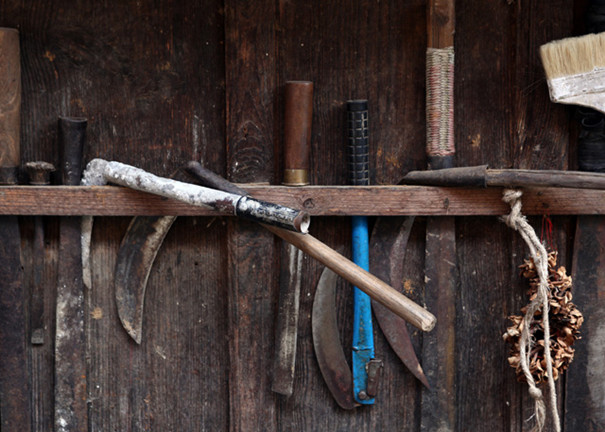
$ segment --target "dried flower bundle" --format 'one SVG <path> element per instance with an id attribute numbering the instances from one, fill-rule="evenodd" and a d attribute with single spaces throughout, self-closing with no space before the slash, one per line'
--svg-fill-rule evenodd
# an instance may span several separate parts
<path id="1" fill-rule="evenodd" d="M 579 330 L 583 322 L 583 316 L 572 301 L 572 278 L 566 274 L 565 266 L 556 267 L 557 252 L 549 252 L 548 259 L 549 311 L 551 355 L 553 362 L 553 379 L 556 380 L 567 368 L 573 359 L 574 355 L 573 343 L 580 338 Z M 544 331 L 542 315 L 542 311 L 538 310 L 535 315 L 531 330 L 532 340 L 532 347 L 529 357 L 529 364 L 530 370 L 537 384 L 547 380 L 546 361 L 544 355 Z M 520 363 L 520 341 L 524 323 L 523 316 L 512 315 L 508 319 L 513 323 L 507 330 L 503 337 L 511 346 L 508 362 L 515 369 L 519 381 L 526 381 Z M 539 280 L 533 259 L 528 259 L 520 266 L 523 276 L 529 280 L 528 296 L 530 302 L 536 297 L 539 284 Z M 520 312 L 524 315 L 528 307 L 523 307 Z"/>

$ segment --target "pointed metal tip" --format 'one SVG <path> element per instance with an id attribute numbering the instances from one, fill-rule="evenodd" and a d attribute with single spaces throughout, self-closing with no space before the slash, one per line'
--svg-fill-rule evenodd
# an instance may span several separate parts
<path id="1" fill-rule="evenodd" d="M 131 338 L 139 345 L 141 344 L 142 336 L 142 326 L 133 326 L 131 320 L 126 320 L 128 319 L 123 318 L 122 314 L 118 310 L 120 318 L 123 327 Z"/>
<path id="2" fill-rule="evenodd" d="M 427 390 L 431 391 L 432 389 L 429 383 L 427 378 L 424 373 L 422 369 L 423 368 L 419 366 L 418 370 L 412 372 L 415 377 L 425 386 Z"/>

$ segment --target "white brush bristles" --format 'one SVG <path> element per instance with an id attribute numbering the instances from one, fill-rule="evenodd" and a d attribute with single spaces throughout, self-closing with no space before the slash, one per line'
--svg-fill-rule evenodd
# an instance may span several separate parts
<path id="1" fill-rule="evenodd" d="M 568 38 L 548 43 L 540 47 L 540 54 L 547 79 L 551 79 L 566 76 L 587 73 L 599 68 L 605 68 L 605 33 L 591 34 L 579 37 Z"/>

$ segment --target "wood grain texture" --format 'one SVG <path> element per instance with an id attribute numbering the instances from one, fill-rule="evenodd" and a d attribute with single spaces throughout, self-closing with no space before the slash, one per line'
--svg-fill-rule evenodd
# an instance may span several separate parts
<path id="1" fill-rule="evenodd" d="M 87 115 L 89 119 L 89 144 L 84 159 L 100 156 L 135 162 L 166 176 L 187 159 L 200 159 L 215 170 L 224 169 L 224 28 L 222 2 L 175 4 L 127 1 L 112 1 L 94 4 L 71 1 L 60 3 L 0 2 L 2 24 L 20 28 L 23 54 L 23 107 L 27 115 L 23 116 L 23 160 L 46 160 L 58 163 L 56 115 Z M 152 380 L 155 375 L 172 378 L 174 363 L 160 362 L 145 375 L 128 376 L 128 362 L 114 363 L 116 351 L 126 356 L 133 351 L 124 349 L 126 341 L 119 337 L 121 329 L 111 319 L 97 319 L 101 337 L 91 337 L 86 347 L 94 365 L 95 386 L 91 387 L 91 427 L 95 430 L 142 430 L 152 421 L 157 430 L 200 430 L 205 427 L 222 430 L 227 420 L 226 412 L 213 404 L 216 400 L 222 408 L 227 398 L 224 371 L 202 369 L 201 374 L 188 376 L 213 378 L 206 381 L 214 387 L 212 395 L 202 399 L 200 386 L 190 399 L 184 398 L 173 385 L 168 392 L 167 379 Z M 31 352 L 36 370 L 34 402 L 36 430 L 51 430 L 47 420 L 52 409 L 47 396 L 53 392 L 51 380 L 44 376 L 51 358 L 45 344 Z M 104 242 L 105 237 L 114 238 L 123 232 L 116 218 L 111 217 L 96 240 L 101 242 L 100 257 L 110 255 L 119 242 L 119 238 L 110 244 Z M 204 415 L 192 411 L 192 418 L 160 409 L 164 406 L 174 406 L 178 401 L 207 410 L 212 414 Z M 107 305 L 102 311 L 113 311 L 113 293 L 109 284 L 96 286 L 96 298 Z M 95 274 L 111 274 L 114 262 L 110 260 L 98 260 L 94 265 Z M 131 379 L 160 396 L 151 407 L 144 402 L 148 392 L 128 385 Z M 194 356 L 181 358 L 181 364 L 195 364 L 198 371 L 203 344 L 195 345 Z M 131 410 L 138 415 L 131 417 L 119 410 L 125 406 L 124 393 L 131 398 Z M 203 249 L 218 251 L 221 243 L 215 238 Z M 168 295 L 173 294 L 178 287 L 161 284 Z M 208 364 L 226 365 L 225 356 L 220 362 L 214 357 Z M 157 353 L 139 355 L 142 364 Z M 51 251 L 56 247 L 57 236 L 49 239 Z M 218 270 L 208 270 L 213 277 L 222 273 Z M 176 262 L 177 254 L 171 254 L 171 266 Z M 53 334 L 53 325 L 47 327 L 51 338 Z M 210 317 L 219 321 L 223 313 Z M 114 397 L 117 388 L 123 399 Z M 223 329 L 208 333 L 224 334 Z M 222 416 L 222 420 L 213 423 L 212 419 Z"/>
<path id="2" fill-rule="evenodd" d="M 427 25 L 428 29 L 427 46 L 431 48 L 445 48 L 454 45 L 455 21 L 455 2 L 448 0 L 428 0 L 428 6 Z"/>
<path id="3" fill-rule="evenodd" d="M 228 262 L 226 272 L 228 276 L 227 284 L 229 339 L 229 431 L 276 430 L 276 409 L 273 395 L 270 390 L 271 378 L 275 308 L 277 297 L 274 260 L 279 258 L 275 251 L 275 239 L 268 233 L 259 231 L 259 227 L 254 224 L 229 220 L 227 235 Z M 230 0 L 225 3 L 226 122 L 227 154 L 227 179 L 237 182 L 272 183 L 274 179 L 273 139 L 275 110 L 274 106 L 276 62 L 275 52 L 276 48 L 274 21 L 276 15 L 274 2 L 268 1 L 250 2 L 238 0 Z"/>
<path id="4" fill-rule="evenodd" d="M 509 208 L 501 201 L 503 189 L 499 188 L 479 189 L 410 186 L 330 187 L 311 187 L 289 188 L 278 186 L 265 187 L 259 186 L 243 186 L 251 195 L 260 199 L 291 207 L 304 209 L 312 216 L 382 215 L 386 216 L 415 215 L 473 216 L 482 215 L 498 216 L 509 213 Z M 43 215 L 66 216 L 84 215 L 115 216 L 141 215 L 230 216 L 225 212 L 193 206 L 176 201 L 124 188 L 112 187 L 30 187 L 0 187 L 0 215 Z M 605 214 L 604 190 L 549 188 L 524 188 L 523 205 L 524 213 L 532 215 L 548 214 L 552 215 Z"/>
<path id="5" fill-rule="evenodd" d="M 54 395 L 52 391 L 54 379 L 54 338 L 56 285 L 55 286 L 58 252 L 58 218 L 44 218 L 45 241 L 43 245 L 43 256 L 36 255 L 37 251 L 34 246 L 35 239 L 33 218 L 21 218 L 22 244 L 22 255 L 24 279 L 24 285 L 34 290 L 33 284 L 34 266 L 43 265 L 41 286 L 34 287 L 41 293 L 42 308 L 45 312 L 42 317 L 42 325 L 44 344 L 31 346 L 28 350 L 31 382 L 31 407 L 32 411 L 31 422 L 31 431 L 53 430 L 54 424 Z M 31 298 L 25 304 L 26 309 L 32 313 L 36 312 L 31 308 Z"/>
<path id="6" fill-rule="evenodd" d="M 0 27 L 0 149 L 0 168 L 12 170 L 20 164 L 20 127 L 21 105 L 21 72 L 20 53 L 19 34 L 17 29 Z M 7 182 L 2 177 L 2 183 Z"/>
<path id="7" fill-rule="evenodd" d="M 460 290 L 458 294 L 456 328 L 457 400 L 458 406 L 456 424 L 456 430 L 515 430 L 523 425 L 512 425 L 510 416 L 520 407 L 505 404 L 510 396 L 505 390 L 517 387 L 522 389 L 508 369 L 507 348 L 501 339 L 506 321 L 502 308 L 509 295 L 512 264 L 509 242 L 512 235 L 499 221 L 482 218 L 470 218 L 458 222 L 457 231 L 457 253 L 460 266 Z M 457 166 L 473 166 L 479 161 L 494 167 L 509 166 L 516 145 L 508 132 L 516 127 L 512 89 L 516 88 L 515 80 L 518 66 L 515 56 L 516 40 L 513 33 L 516 25 L 518 3 L 477 3 L 457 2 L 455 96 Z M 462 120 L 470 116 L 478 119 L 478 123 L 472 124 Z M 493 146 L 486 143 L 494 140 L 500 144 Z"/>
<path id="8" fill-rule="evenodd" d="M 580 217 L 578 221 L 575 236 L 575 254 L 573 260 L 572 275 L 574 283 L 574 302 L 584 315 L 585 319 L 582 329 L 582 340 L 577 345 L 574 362 L 568 372 L 566 392 L 567 396 L 565 422 L 566 429 L 573 430 L 597 431 L 605 428 L 605 409 L 602 402 L 605 395 L 605 388 L 600 380 L 594 379 L 604 373 L 602 363 L 598 360 L 605 355 L 605 333 L 603 321 L 604 315 L 603 304 L 605 300 L 605 290 L 602 282 L 605 266 L 603 259 L 605 252 L 605 230 L 602 217 Z"/>
<path id="9" fill-rule="evenodd" d="M 435 315 L 439 323 L 434 332 L 423 336 L 422 356 L 427 372 L 427 378 L 432 387 L 430 392 L 422 392 L 420 430 L 425 431 L 455 431 L 457 415 L 457 399 L 456 372 L 457 368 L 456 347 L 456 330 L 457 308 L 456 299 L 459 293 L 460 283 L 456 245 L 456 220 L 452 217 L 428 217 L 426 225 L 425 260 L 425 304 Z M 455 133 L 455 114 L 445 115 L 437 122 L 432 118 L 436 110 L 433 94 L 440 91 L 444 93 L 443 97 L 450 102 L 449 108 L 453 110 L 455 99 L 455 77 L 449 89 L 442 83 L 435 82 L 433 66 L 429 64 L 429 49 L 445 49 L 454 46 L 455 18 L 455 0 L 429 0 L 427 11 L 427 67 L 426 71 L 427 93 L 427 122 L 426 145 L 429 169 L 444 168 L 452 164 L 445 155 L 441 160 L 432 149 L 440 147 L 439 136 Z M 451 143 L 454 159 L 456 137 L 454 136 Z"/>
<path id="10" fill-rule="evenodd" d="M 117 1 L 96 2 L 0 0 L 0 26 L 19 28 L 22 56 L 22 161 L 45 160 L 58 164 L 56 115 L 86 115 L 89 119 L 86 161 L 96 156 L 129 163 L 165 176 L 192 158 L 238 182 L 281 183 L 282 85 L 291 78 L 314 81 L 315 90 L 311 152 L 311 184 L 345 185 L 342 103 L 351 98 L 369 98 L 375 152 L 371 156 L 372 184 L 395 185 L 406 171 L 425 168 L 424 57 L 427 44 L 426 0 L 400 1 L 219 2 Z M 0 189 L 1 214 L 100 215 L 93 236 L 93 286 L 86 312 L 91 316 L 87 347 L 90 358 L 90 430 L 326 430 L 420 430 L 420 387 L 394 356 L 380 332 L 375 335 L 376 347 L 386 362 L 378 404 L 370 409 L 343 413 L 332 400 L 314 360 L 309 321 L 314 289 L 323 266 L 304 256 L 294 394 L 287 401 L 270 393 L 269 381 L 279 264 L 273 238 L 249 224 L 122 189 L 109 188 L 98 191 Z M 367 214 L 486 215 L 457 218 L 457 254 L 462 275 L 455 332 L 457 430 L 529 431 L 532 403 L 506 363 L 507 349 L 501 340 L 507 317 L 526 303 L 517 269 L 526 247 L 494 217 L 508 212 L 500 200 L 501 190 L 449 190 L 434 188 L 385 190 L 293 189 L 276 187 L 248 189 L 258 196 L 312 212 L 312 234 L 334 248 L 349 249 L 347 216 L 365 207 Z M 458 3 L 456 21 L 456 97 L 457 165 L 468 166 L 487 163 L 494 168 L 566 169 L 574 166 L 573 125 L 567 108 L 551 103 L 536 51 L 541 43 L 573 34 L 570 2 L 488 2 L 473 0 Z M 136 347 L 119 326 L 111 286 L 116 253 L 130 215 L 138 214 L 181 214 L 159 254 L 149 284 L 142 347 Z M 604 213 L 601 192 L 526 189 L 523 210 L 527 215 Z M 33 425 L 36 430 L 51 430 L 53 346 L 31 347 Z M 418 217 L 406 255 L 406 282 L 413 299 L 421 301 L 425 242 L 423 217 Z M 46 310 L 52 310 L 58 262 L 58 217 L 51 217 L 47 228 L 46 267 L 50 288 L 44 298 Z M 350 344 L 348 287 L 341 281 L 338 308 L 343 344 Z M 561 249 L 570 265 L 569 217 L 553 217 Z M 568 429 L 587 416 L 578 404 L 567 404 Z M 579 353 L 568 377 L 568 387 L 592 337 L 589 332 L 578 345 Z M 32 268 L 29 228 L 25 224 L 23 264 L 25 273 Z M 48 338 L 54 335 L 54 311 L 45 317 Z M 423 336 L 411 331 L 419 353 Z M 261 247 L 262 256 L 249 252 L 249 246 Z M 540 217 L 529 219 L 539 229 Z"/>

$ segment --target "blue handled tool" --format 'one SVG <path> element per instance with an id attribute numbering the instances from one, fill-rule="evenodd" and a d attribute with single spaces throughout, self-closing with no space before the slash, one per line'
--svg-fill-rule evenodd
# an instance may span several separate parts
<path id="1" fill-rule="evenodd" d="M 374 397 L 376 390 L 376 378 L 383 363 L 375 360 L 371 304 L 371 298 L 355 286 L 354 291 L 354 315 L 352 349 L 352 369 L 354 389 L 354 398 L 358 403 L 367 405 L 375 403 Z M 347 123 L 348 135 L 347 140 L 349 183 L 353 185 L 369 185 L 369 157 L 368 100 L 353 100 L 347 102 Z M 368 227 L 368 219 L 364 216 L 352 216 L 352 257 L 354 262 L 365 270 L 369 270 Z"/>

